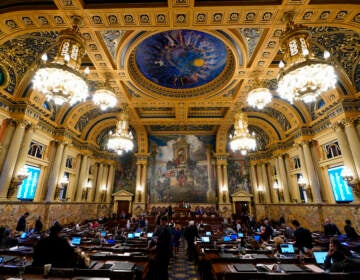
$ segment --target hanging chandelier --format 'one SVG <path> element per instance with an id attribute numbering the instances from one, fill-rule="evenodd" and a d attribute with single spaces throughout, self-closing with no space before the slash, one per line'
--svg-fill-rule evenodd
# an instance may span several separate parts
<path id="1" fill-rule="evenodd" d="M 233 135 L 230 135 L 230 140 L 229 144 L 232 151 L 237 152 L 235 151 L 240 151 L 242 155 L 246 155 L 248 151 L 253 150 L 255 150 L 256 146 L 256 142 L 255 135 L 254 133 L 250 134 L 248 130 L 248 121 L 246 116 L 244 113 L 240 112 L 235 114 L 235 121 L 234 126 L 235 130 Z"/>
<path id="2" fill-rule="evenodd" d="M 268 88 L 262 87 L 259 81 L 255 81 L 256 85 L 254 89 L 253 89 L 248 93 L 247 100 L 249 106 L 262 110 L 267 104 L 271 102 L 272 98 L 272 94 Z"/>
<path id="3" fill-rule="evenodd" d="M 42 54 L 42 65 L 36 72 L 32 81 L 34 89 L 37 90 L 46 96 L 47 100 L 51 100 L 57 105 L 61 105 L 67 102 L 71 105 L 85 100 L 88 96 L 88 86 L 83 76 L 79 71 L 81 63 L 81 60 L 85 52 L 84 42 L 77 25 L 75 24 L 73 28 L 64 30 L 59 33 L 58 42 L 58 53 L 52 62 L 48 63 L 46 54 Z M 87 67 L 84 74 L 88 74 L 89 71 Z"/>
<path id="4" fill-rule="evenodd" d="M 134 149 L 133 136 L 132 134 L 129 130 L 129 117 L 126 108 L 124 108 L 120 114 L 119 119 L 117 123 L 115 132 L 110 131 L 109 133 L 109 137 L 107 145 L 108 149 L 115 152 L 119 155 L 123 154 L 123 152 L 128 152 Z"/>
<path id="5" fill-rule="evenodd" d="M 290 19 L 281 41 L 281 49 L 283 53 L 283 59 L 279 64 L 280 70 L 278 80 L 278 92 L 281 98 L 288 100 L 291 103 L 297 99 L 306 103 L 314 102 L 319 95 L 336 86 L 337 78 L 334 67 L 326 60 L 331 56 L 328 51 L 324 51 L 324 59 L 317 58 L 310 52 L 310 30 L 306 27 L 302 25 L 297 25 Z"/>
<path id="6" fill-rule="evenodd" d="M 93 100 L 94 104 L 98 105 L 103 112 L 109 108 L 112 108 L 116 106 L 117 102 L 117 99 L 115 94 L 110 88 L 110 87 L 106 81 L 105 84 L 100 88 L 95 91 L 93 95 Z"/>

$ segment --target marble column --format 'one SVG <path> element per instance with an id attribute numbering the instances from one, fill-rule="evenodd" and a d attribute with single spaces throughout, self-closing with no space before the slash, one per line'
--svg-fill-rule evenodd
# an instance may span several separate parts
<path id="1" fill-rule="evenodd" d="M 360 177 L 360 144 L 359 137 L 353 122 L 347 122 L 345 125 L 345 134 L 346 134 L 349 145 L 354 163 L 355 169 L 357 172 L 356 177 Z"/>
<path id="2" fill-rule="evenodd" d="M 76 157 L 76 164 L 75 173 L 73 176 L 73 180 L 71 180 L 72 182 L 68 191 L 68 197 L 70 201 L 76 201 L 76 193 L 78 192 L 79 186 L 80 171 L 81 165 L 81 158 L 82 158 L 81 154 L 78 154 Z"/>
<path id="3" fill-rule="evenodd" d="M 251 163 L 250 166 L 250 176 L 252 189 L 254 197 L 254 199 L 256 203 L 261 203 L 260 198 L 259 200 L 258 185 L 256 176 L 255 165 Z"/>
<path id="4" fill-rule="evenodd" d="M 114 187 L 115 171 L 115 167 L 113 162 L 109 167 L 109 172 L 107 185 L 108 187 L 108 194 L 106 200 L 107 203 L 110 203 L 112 199 L 112 196 Z"/>
<path id="5" fill-rule="evenodd" d="M 2 171 L 2 168 L 5 160 L 8 153 L 9 148 L 11 141 L 12 143 L 13 135 L 15 130 L 16 124 L 16 122 L 10 119 L 6 119 L 8 120 L 3 121 L 3 125 L 7 126 L 3 129 L 5 129 L 4 134 L 1 140 L 1 144 L 0 163 L 0 171 Z"/>
<path id="6" fill-rule="evenodd" d="M 337 124 L 336 126 L 335 124 L 335 131 L 340 148 L 344 163 L 344 167 L 345 165 L 351 171 L 354 176 L 354 180 L 359 179 L 356 169 L 354 161 L 349 144 L 345 133 L 341 125 Z"/>
<path id="7" fill-rule="evenodd" d="M 20 170 L 25 165 L 28 154 L 29 149 L 31 142 L 33 136 L 35 131 L 35 128 L 29 126 L 28 129 L 26 129 L 23 141 L 20 147 L 18 158 L 16 163 L 13 175 L 14 178 Z"/>
<path id="8" fill-rule="evenodd" d="M 306 167 L 308 174 L 308 178 L 313 198 L 313 202 L 318 203 L 322 203 L 322 200 L 320 190 L 319 181 L 317 175 L 315 171 L 315 167 L 313 161 L 309 145 L 309 143 L 302 143 L 302 146 L 304 153 Z"/>
<path id="9" fill-rule="evenodd" d="M 2 170 L 0 177 L 0 200 L 6 200 L 8 191 L 11 181 L 12 177 L 15 167 L 22 141 L 24 136 L 26 124 L 28 123 L 24 122 L 19 122 L 16 128 L 11 142 L 9 148 L 4 164 Z"/>
<path id="10" fill-rule="evenodd" d="M 104 167 L 103 163 L 99 163 L 99 167 L 97 175 L 97 183 L 95 197 L 95 202 L 101 202 L 101 198 L 102 190 L 101 190 L 103 183 L 103 177 Z"/>
<path id="11" fill-rule="evenodd" d="M 262 187 L 264 188 L 265 202 L 267 203 L 271 203 L 271 199 L 270 192 L 267 175 L 266 169 L 266 165 L 265 163 L 261 163 L 260 167 L 261 181 Z"/>
<path id="12" fill-rule="evenodd" d="M 45 200 L 46 202 L 50 202 L 54 200 L 54 197 L 56 190 L 58 182 L 60 168 L 63 156 L 64 147 L 64 143 L 62 142 L 58 142 L 57 145 L 56 149 L 56 153 L 53 164 L 52 165 L 50 170 L 50 174 L 48 183 L 47 192 Z"/>
<path id="13" fill-rule="evenodd" d="M 284 201 L 285 203 L 289 203 L 290 202 L 289 187 L 289 183 L 287 179 L 286 169 L 284 159 L 282 156 L 278 156 L 277 160 L 279 168 L 278 172 L 281 183 L 283 195 L 284 195 Z"/>
<path id="14" fill-rule="evenodd" d="M 80 202 L 82 199 L 82 194 L 87 182 L 88 178 L 88 172 L 89 174 L 88 167 L 88 154 L 87 156 L 86 154 L 82 156 L 80 171 L 80 172 L 76 193 L 76 201 Z M 92 187 L 94 187 L 93 185 Z"/>

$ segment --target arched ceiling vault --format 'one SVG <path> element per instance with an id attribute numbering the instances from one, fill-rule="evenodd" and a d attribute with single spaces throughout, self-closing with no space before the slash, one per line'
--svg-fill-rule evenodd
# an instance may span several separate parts
<path id="1" fill-rule="evenodd" d="M 235 112 L 241 107 L 249 117 L 249 126 L 262 133 L 270 143 L 286 140 L 289 134 L 303 126 L 311 125 L 316 114 L 320 115 L 343 98 L 350 98 L 360 91 L 360 56 L 358 51 L 360 39 L 360 1 L 329 1 L 326 6 L 322 0 L 269 0 L 239 1 L 164 0 L 152 2 L 130 1 L 126 3 L 115 1 L 75 0 L 53 0 L 39 1 L 21 0 L 0 2 L 0 74 L 4 73 L 5 81 L 0 86 L 0 98 L 15 105 L 20 99 L 24 103 L 28 99 L 45 113 L 39 120 L 61 127 L 67 127 L 85 141 L 94 143 L 115 125 L 117 115 L 120 111 L 120 104 L 126 103 L 130 110 L 130 125 L 139 133 L 140 149 L 146 153 L 146 134 L 162 135 L 183 134 L 217 135 L 217 152 L 226 146 L 226 135 L 232 126 Z M 107 77 L 118 98 L 118 108 L 102 113 L 90 100 L 70 108 L 66 106 L 61 107 L 47 106 L 39 94 L 29 89 L 32 75 L 30 71 L 39 60 L 42 53 L 48 51 L 53 55 L 58 32 L 71 26 L 73 16 L 81 16 L 80 30 L 85 40 L 87 53 L 83 60 L 82 71 L 87 65 L 92 69 L 88 78 L 92 90 Z M 285 28 L 284 13 L 294 12 L 294 21 L 311 28 L 314 52 L 318 54 L 325 49 L 329 50 L 339 68 L 338 75 L 341 80 L 336 91 L 330 91 L 321 96 L 321 107 L 296 102 L 292 104 L 280 99 L 276 93 L 277 64 L 281 57 L 279 53 L 279 41 L 281 33 Z M 261 112 L 246 105 L 247 94 L 254 85 L 255 78 L 265 82 L 274 94 L 273 101 Z M 157 43 L 158 53 L 144 49 L 143 64 L 137 60 L 142 52 L 138 47 L 152 42 Z M 222 48 L 228 51 L 228 55 L 222 62 L 221 53 L 214 58 L 207 53 L 210 44 L 213 52 Z M 188 66 L 182 58 L 184 54 L 193 56 L 192 67 Z M 180 66 L 192 71 L 192 75 L 177 75 Z M 169 76 L 160 67 L 164 62 L 173 67 Z M 210 74 L 199 71 L 204 64 L 212 68 Z M 191 47 L 192 52 L 184 52 L 185 46 Z"/>

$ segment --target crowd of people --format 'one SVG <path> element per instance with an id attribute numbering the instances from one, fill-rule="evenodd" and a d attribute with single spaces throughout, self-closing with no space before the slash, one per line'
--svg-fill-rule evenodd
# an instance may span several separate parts
<path id="1" fill-rule="evenodd" d="M 158 213 L 154 223 L 151 227 L 154 236 L 148 241 L 149 267 L 148 279 L 168 279 L 168 267 L 170 258 L 177 258 L 181 241 L 185 243 L 187 257 L 190 262 L 197 258 L 197 252 L 194 242 L 204 234 L 205 226 L 200 222 L 196 222 L 190 217 L 186 225 L 176 224 L 173 219 L 173 209 L 169 206 L 164 212 Z M 30 213 L 26 212 L 18 220 L 15 231 L 4 227 L 0 227 L 0 248 L 8 248 L 18 244 L 18 233 L 29 231 L 39 234 L 39 238 L 34 247 L 33 266 L 42 266 L 49 263 L 56 267 L 65 267 L 86 266 L 86 261 L 73 246 L 71 246 L 68 239 L 62 235 L 62 227 L 59 222 L 55 221 L 48 231 L 44 231 L 41 217 L 38 216 L 30 230 L 27 221 Z M 244 214 L 239 217 L 224 218 L 223 223 L 217 227 L 216 232 L 212 233 L 214 237 L 220 237 L 225 234 L 237 233 L 242 232 L 246 237 L 258 232 L 261 236 L 261 241 L 248 244 L 254 248 L 260 248 L 261 243 L 268 244 L 274 241 L 276 249 L 282 243 L 292 241 L 302 255 L 311 256 L 314 249 L 312 234 L 309 230 L 301 226 L 298 220 L 294 219 L 287 224 L 283 216 L 277 222 L 267 218 L 257 221 L 254 216 Z M 353 269 L 355 262 L 352 258 L 352 253 L 338 241 L 342 238 L 349 240 L 359 240 L 359 236 L 349 220 L 345 220 L 344 235 L 330 218 L 326 218 L 323 227 L 323 236 L 330 239 L 328 252 L 325 263 L 326 267 L 329 271 L 344 271 Z M 127 232 L 137 231 L 141 233 L 141 238 L 147 239 L 145 234 L 149 229 L 149 222 L 146 216 L 133 217 L 125 216 L 123 217 L 112 216 L 112 219 L 96 219 L 85 223 L 88 230 L 101 240 L 99 229 L 114 224 L 120 218 L 127 221 L 124 228 L 115 227 L 109 237 L 119 241 L 125 241 Z M 73 228 L 75 232 L 81 230 L 80 225 L 76 223 Z"/>

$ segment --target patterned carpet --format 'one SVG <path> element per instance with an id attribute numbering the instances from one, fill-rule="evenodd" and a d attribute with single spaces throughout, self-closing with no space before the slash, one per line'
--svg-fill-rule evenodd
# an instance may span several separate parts
<path id="1" fill-rule="evenodd" d="M 183 244 L 181 241 L 180 245 L 179 252 L 175 257 L 176 258 L 171 258 L 169 268 L 169 280 L 198 280 L 200 279 L 198 271 L 198 269 L 194 263 L 193 261 L 188 261 Z"/>

